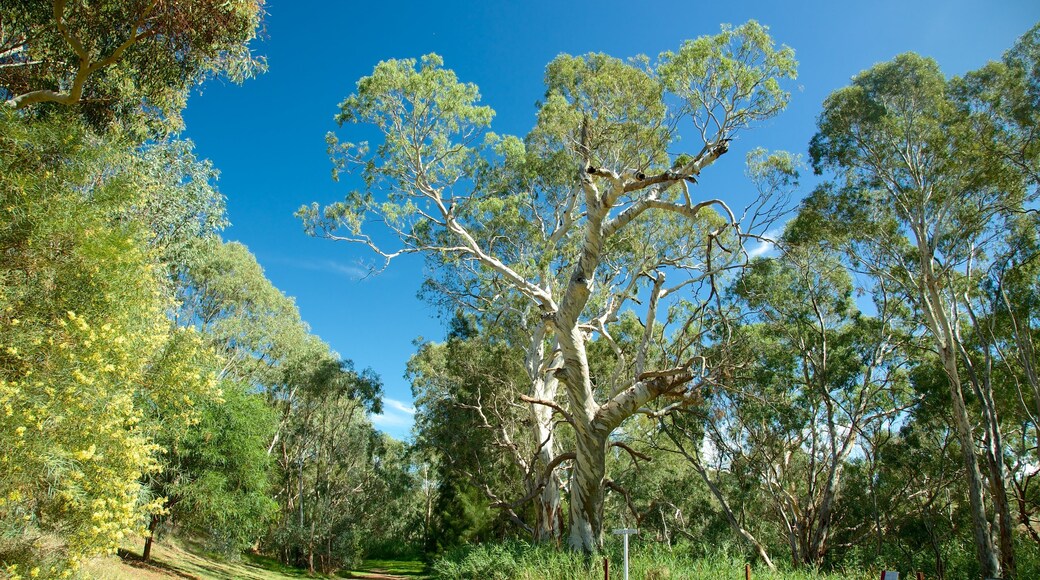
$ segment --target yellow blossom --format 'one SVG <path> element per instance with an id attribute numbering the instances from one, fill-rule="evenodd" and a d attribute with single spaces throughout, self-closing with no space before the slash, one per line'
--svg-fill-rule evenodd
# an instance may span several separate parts
<path id="1" fill-rule="evenodd" d="M 90 460 L 94 455 L 96 451 L 96 445 L 92 444 L 87 449 L 76 452 L 76 457 L 82 461 Z"/>

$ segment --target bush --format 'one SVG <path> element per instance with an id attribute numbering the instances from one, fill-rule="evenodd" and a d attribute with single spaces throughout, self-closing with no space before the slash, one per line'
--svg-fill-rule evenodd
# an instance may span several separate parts
<path id="1" fill-rule="evenodd" d="M 433 578 L 447 580 L 485 579 L 490 580 L 601 580 L 603 558 L 609 558 L 612 578 L 623 578 L 623 556 L 619 545 L 613 544 L 601 555 L 589 556 L 542 545 L 533 546 L 524 542 L 508 542 L 501 544 L 486 544 L 460 547 L 450 551 L 434 562 L 432 569 Z M 732 552 L 730 546 L 724 546 L 706 555 L 698 547 L 680 546 L 672 548 L 636 541 L 630 548 L 630 577 L 658 580 L 670 580 L 675 578 L 730 579 L 742 576 L 746 560 L 741 554 Z M 838 574 L 827 574 L 809 569 L 781 569 L 775 572 L 758 567 L 752 576 L 757 580 L 837 580 L 872 579 L 877 576 L 870 570 L 848 570 Z"/>

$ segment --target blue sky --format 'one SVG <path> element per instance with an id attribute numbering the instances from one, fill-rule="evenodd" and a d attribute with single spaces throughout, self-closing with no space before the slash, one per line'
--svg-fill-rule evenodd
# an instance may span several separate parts
<path id="1" fill-rule="evenodd" d="M 415 297 L 423 278 L 421 259 L 397 260 L 379 276 L 362 277 L 374 256 L 362 247 L 307 238 L 293 213 L 300 205 L 314 201 L 326 203 L 343 198 L 349 186 L 332 182 L 323 136 L 333 128 L 337 106 L 378 61 L 437 52 L 462 80 L 479 85 L 484 103 L 496 109 L 495 132 L 524 135 L 534 122 L 535 102 L 543 96 L 543 68 L 556 54 L 603 52 L 622 58 L 678 48 L 683 40 L 717 32 L 721 23 L 739 24 L 753 18 L 770 27 L 775 41 L 794 47 L 800 66 L 788 111 L 761 128 L 744 133 L 713 179 L 701 180 L 700 197 L 740 195 L 743 152 L 756 146 L 805 153 L 822 100 L 860 71 L 908 50 L 935 58 L 948 75 L 962 74 L 996 58 L 1040 18 L 1040 3 L 1033 0 L 823 2 L 733 1 L 577 2 L 461 2 L 268 0 L 265 37 L 255 44 L 255 52 L 267 56 L 270 72 L 241 86 L 212 80 L 188 101 L 185 136 L 196 142 L 196 155 L 211 159 L 221 172 L 220 188 L 227 197 L 231 224 L 223 237 L 247 244 L 277 288 L 296 298 L 305 321 L 341 355 L 380 374 L 385 384 L 385 413 L 373 419 L 378 427 L 398 438 L 407 438 L 414 410 L 404 368 L 418 338 L 441 340 L 445 332 L 433 309 Z M 811 188 L 811 179 L 804 181 L 803 193 Z"/>

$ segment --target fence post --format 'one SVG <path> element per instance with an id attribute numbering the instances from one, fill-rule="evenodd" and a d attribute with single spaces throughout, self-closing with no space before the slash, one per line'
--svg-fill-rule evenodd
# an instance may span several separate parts
<path id="1" fill-rule="evenodd" d="M 751 568 L 750 563 L 746 563 L 745 566 L 745 580 L 751 580 Z"/>
<path id="2" fill-rule="evenodd" d="M 609 559 L 606 557 L 604 557 L 603 562 L 604 580 L 609 580 Z"/>
<path id="3" fill-rule="evenodd" d="M 924 573 L 920 571 L 919 570 L 916 574 L 916 576 L 917 580 L 924 580 Z"/>

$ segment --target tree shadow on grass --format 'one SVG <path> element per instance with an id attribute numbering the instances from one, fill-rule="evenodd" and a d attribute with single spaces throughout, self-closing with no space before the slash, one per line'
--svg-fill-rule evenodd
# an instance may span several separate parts
<path id="1" fill-rule="evenodd" d="M 125 564 L 134 568 L 161 573 L 171 574 L 178 577 L 190 580 L 196 580 L 196 577 L 185 573 L 173 566 L 163 562 L 153 559 L 148 561 L 144 561 L 141 556 L 128 550 L 120 548 L 117 552 L 118 556 Z"/>

